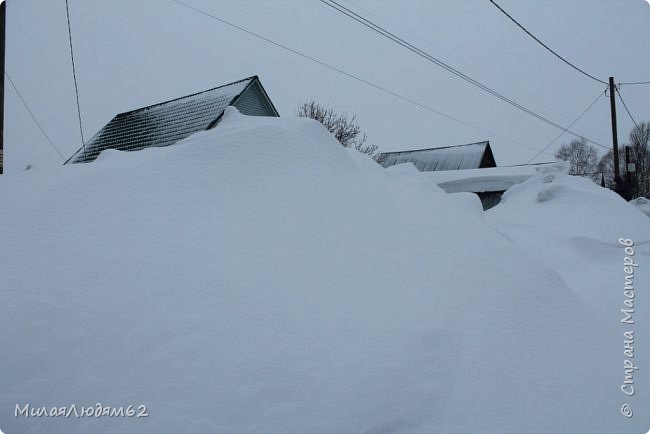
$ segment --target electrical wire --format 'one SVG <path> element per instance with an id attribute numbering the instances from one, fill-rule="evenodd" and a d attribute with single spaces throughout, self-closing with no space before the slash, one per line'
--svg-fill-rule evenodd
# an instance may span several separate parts
<path id="1" fill-rule="evenodd" d="M 623 105 L 628 115 L 637 128 L 641 129 L 640 128 L 638 124 L 632 115 L 625 102 L 623 99 L 619 89 L 616 86 L 616 93 L 618 94 L 619 98 Z"/>
<path id="2" fill-rule="evenodd" d="M 586 72 L 572 63 L 552 49 L 529 31 L 505 10 L 493 0 L 488 0 L 498 9 L 527 34 L 546 49 L 559 59 L 574 69 L 591 79 L 603 84 L 608 84 L 607 82 L 596 77 Z M 628 82 L 620 83 L 618 84 L 631 85 L 649 85 L 650 81 L 639 81 L 637 82 Z"/>
<path id="3" fill-rule="evenodd" d="M 8 79 L 10 83 L 13 88 L 24 106 L 32 119 L 38 127 L 41 132 L 45 137 L 50 145 L 56 152 L 60 156 L 63 161 L 65 158 L 55 145 L 40 123 L 37 119 L 27 103 L 21 94 L 14 82 L 6 70 L 5 75 Z"/>
<path id="4" fill-rule="evenodd" d="M 497 77 L 491 73 L 467 60 L 459 57 L 458 53 L 453 52 L 434 44 L 430 41 L 423 38 L 402 25 L 389 21 L 385 16 L 383 17 L 369 9 L 361 5 L 355 0 L 342 0 L 343 3 L 352 5 L 358 10 L 366 12 L 366 16 L 374 17 L 376 22 L 383 23 L 384 28 L 392 28 L 402 32 L 406 35 L 411 37 L 420 42 L 432 50 L 437 50 L 445 55 L 449 58 L 454 59 L 462 65 L 492 81 L 492 82 L 506 88 L 511 84 L 505 82 L 504 77 Z M 542 107 L 555 113 L 554 109 L 541 102 L 537 101 Z"/>
<path id="5" fill-rule="evenodd" d="M 602 84 L 608 84 L 607 82 L 596 77 L 586 72 L 582 69 L 576 66 L 565 58 L 552 49 L 529 31 L 513 17 L 493 0 L 489 0 L 490 2 L 520 28 L 527 34 L 547 50 L 559 59 L 574 69 L 593 80 L 594 80 Z"/>
<path id="6" fill-rule="evenodd" d="M 580 134 L 576 133 L 520 104 L 494 90 L 420 49 L 387 30 L 333 0 L 319 0 L 320 2 L 341 13 L 401 46 L 431 62 L 473 85 L 503 101 L 549 125 L 575 136 L 586 140 L 598 146 L 605 147 L 605 146 Z"/>
<path id="7" fill-rule="evenodd" d="M 353 74 L 331 65 L 323 61 L 282 44 L 274 41 L 266 37 L 233 23 L 218 17 L 205 11 L 188 4 L 180 0 L 170 0 L 193 11 L 261 40 L 315 63 L 321 66 L 350 78 L 382 92 L 423 109 L 434 113 L 440 116 L 476 130 L 489 134 L 507 141 L 532 150 L 537 150 L 515 140 L 498 134 L 467 122 L 438 110 L 434 108 L 393 91 Z"/>
<path id="8" fill-rule="evenodd" d="M 570 124 L 568 128 L 572 127 L 576 123 L 590 110 L 607 91 L 607 89 L 599 94 L 596 98 L 577 118 Z M 542 149 L 535 154 L 532 158 L 528 160 L 526 164 L 528 164 L 535 159 L 545 151 L 558 140 L 561 136 L 565 134 L 566 131 L 563 132 L 557 136 L 547 145 Z M 607 146 L 606 149 L 610 149 Z"/>
<path id="9" fill-rule="evenodd" d="M 68 30 L 71 59 L 73 76 L 75 91 L 79 125 L 80 132 L 84 157 L 85 155 L 85 142 L 83 130 L 81 112 L 80 108 L 78 87 L 76 75 L 76 71 L 74 57 L 73 45 L 71 31 L 70 16 L 69 11 L 68 0 L 65 0 Z"/>
<path id="10" fill-rule="evenodd" d="M 650 85 L 650 81 L 642 81 L 638 82 L 627 82 L 617 83 L 620 85 Z"/>

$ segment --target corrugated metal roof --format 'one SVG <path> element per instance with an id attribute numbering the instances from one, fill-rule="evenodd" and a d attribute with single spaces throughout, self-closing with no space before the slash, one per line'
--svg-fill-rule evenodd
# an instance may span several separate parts
<path id="1" fill-rule="evenodd" d="M 85 162 L 95 160 L 100 152 L 107 149 L 115 149 L 129 151 L 142 149 L 154 146 L 165 146 L 173 144 L 187 137 L 196 132 L 210 128 L 221 116 L 225 108 L 232 103 L 254 81 L 259 82 L 257 75 L 215 88 L 162 103 L 120 114 L 116 116 L 85 145 L 85 153 L 82 147 L 67 161 L 78 162 Z"/>
<path id="2" fill-rule="evenodd" d="M 437 171 L 471 169 L 481 168 L 485 158 L 489 162 L 482 167 L 495 167 L 494 160 L 488 141 L 464 145 L 396 152 L 382 153 L 378 161 L 385 167 L 391 166 L 404 163 L 413 163 L 419 171 Z"/>

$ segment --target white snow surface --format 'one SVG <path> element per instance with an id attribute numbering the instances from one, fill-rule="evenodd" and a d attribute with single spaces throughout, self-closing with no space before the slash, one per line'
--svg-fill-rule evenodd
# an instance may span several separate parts
<path id="1" fill-rule="evenodd" d="M 506 192 L 504 203 L 485 214 L 473 193 L 445 194 L 429 181 L 408 170 L 386 170 L 364 156 L 341 147 L 320 124 L 306 119 L 248 118 L 229 108 L 217 129 L 193 135 L 176 146 L 132 152 L 106 151 L 96 162 L 1 176 L 0 251 L 0 428 L 8 433 L 366 433 L 495 433 L 642 433 L 650 426 L 650 325 L 650 260 L 650 220 L 632 206 L 588 181 L 559 174 L 540 174 Z M 619 237 L 634 239 L 637 259 L 635 331 L 637 395 L 626 398 L 619 389 L 623 379 L 623 252 Z M 147 405 L 148 418 L 15 418 L 15 406 L 29 403 L 33 407 Z M 624 418 L 618 410 L 627 401 L 636 412 L 631 419 Z"/>
<path id="2" fill-rule="evenodd" d="M 645 214 L 650 217 L 650 198 L 640 197 L 629 202 L 633 205 L 636 206 L 639 210 Z"/>
<path id="3" fill-rule="evenodd" d="M 425 172 L 426 177 L 438 184 L 442 189 L 448 193 L 465 192 L 485 192 L 504 191 L 516 184 L 523 182 L 541 171 L 549 170 L 550 166 L 560 170 L 568 169 L 568 165 L 563 162 L 556 162 L 537 165 L 510 166 L 475 169 L 453 170 Z"/>

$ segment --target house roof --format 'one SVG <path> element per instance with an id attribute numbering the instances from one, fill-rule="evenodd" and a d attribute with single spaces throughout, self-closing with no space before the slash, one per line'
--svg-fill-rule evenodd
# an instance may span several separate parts
<path id="1" fill-rule="evenodd" d="M 442 171 L 453 170 L 474 169 L 486 167 L 497 167 L 488 141 L 481 142 L 456 146 L 452 146 L 386 153 L 381 154 L 378 161 L 385 167 L 391 166 L 404 163 L 413 163 L 418 170 L 423 171 Z"/>
<path id="2" fill-rule="evenodd" d="M 200 92 L 161 103 L 123 113 L 117 115 L 93 137 L 66 162 L 85 162 L 95 160 L 100 152 L 107 149 L 115 149 L 129 151 L 155 146 L 165 146 L 173 144 L 196 132 L 211 128 L 218 122 L 227 106 L 233 105 L 242 94 L 254 85 L 259 87 L 261 96 L 267 100 L 266 105 L 275 116 L 279 116 L 256 75 L 245 79 Z"/>
<path id="3" fill-rule="evenodd" d="M 523 182 L 542 171 L 551 169 L 556 167 L 561 168 L 564 163 L 552 162 L 544 163 L 528 164 L 512 166 L 503 166 L 490 168 L 472 169 L 452 171 L 436 172 L 432 172 L 423 174 L 429 179 L 434 181 L 440 187 L 448 193 L 463 192 L 472 192 L 476 193 L 487 192 L 497 192 L 504 191 L 516 184 Z"/>

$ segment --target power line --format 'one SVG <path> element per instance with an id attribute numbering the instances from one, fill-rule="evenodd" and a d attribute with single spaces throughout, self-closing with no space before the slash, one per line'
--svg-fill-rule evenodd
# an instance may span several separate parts
<path id="1" fill-rule="evenodd" d="M 343 3 L 350 4 L 354 6 L 358 10 L 365 11 L 367 15 L 374 17 L 378 22 L 383 23 L 384 27 L 393 28 L 402 32 L 406 35 L 418 40 L 430 49 L 440 51 L 450 58 L 454 59 L 470 69 L 489 79 L 495 83 L 505 87 L 511 84 L 506 84 L 502 76 L 497 77 L 478 66 L 462 58 L 456 53 L 434 44 L 429 40 L 423 38 L 402 25 L 397 24 L 393 21 L 389 21 L 386 17 L 382 17 L 372 10 L 364 7 L 353 0 L 344 0 Z M 537 100 L 536 102 L 541 106 L 555 113 L 554 109 Z"/>
<path id="2" fill-rule="evenodd" d="M 638 124 L 635 120 L 623 99 L 619 89 L 616 86 L 616 93 L 618 94 L 619 98 L 623 105 L 628 115 L 635 125 L 636 127 L 640 129 L 639 125 Z"/>
<path id="3" fill-rule="evenodd" d="M 65 1 L 66 7 L 67 23 L 68 27 L 69 41 L 71 57 L 73 75 L 78 115 L 79 125 L 82 144 L 84 154 L 85 156 L 85 141 L 83 131 L 81 113 L 79 99 L 79 95 L 76 75 L 76 71 L 74 58 L 73 45 L 71 33 L 71 28 L 69 11 L 68 0 Z"/>
<path id="4" fill-rule="evenodd" d="M 584 75 L 602 84 L 608 84 L 607 82 L 600 79 L 586 72 L 582 69 L 576 66 L 560 55 L 539 39 L 529 31 L 521 24 L 500 6 L 493 0 L 488 0 L 497 8 L 513 22 L 527 34 L 546 49 L 562 61 L 574 69 L 578 71 Z"/>
<path id="5" fill-rule="evenodd" d="M 584 138 L 588 141 L 599 146 L 605 146 L 585 137 L 580 135 L 545 117 L 501 94 L 469 76 L 411 44 L 387 30 L 333 0 L 320 0 L 320 2 L 345 15 L 357 22 L 416 54 L 437 65 L 460 78 L 490 94 L 503 101 L 549 125 L 580 138 Z"/>
<path id="6" fill-rule="evenodd" d="M 617 83 L 620 85 L 650 85 L 650 81 L 642 81 L 638 82 L 627 82 Z"/>
<path id="7" fill-rule="evenodd" d="M 582 118 L 598 101 L 601 97 L 601 96 L 605 94 L 607 90 L 599 93 L 595 100 L 570 124 L 568 128 L 570 128 Z M 532 158 L 528 160 L 526 164 L 528 164 L 535 159 L 545 151 L 558 140 L 561 136 L 565 134 L 565 130 L 556 137 L 547 145 L 542 149 L 535 154 Z M 607 149 L 609 147 L 604 147 Z"/>
<path id="8" fill-rule="evenodd" d="M 16 86 L 14 82 L 7 72 L 5 70 L 5 75 L 8 79 L 13 88 L 32 119 L 38 127 L 49 143 L 51 147 L 55 150 L 62 160 L 65 160 L 65 157 L 63 155 L 54 144 L 37 119 Z"/>
<path id="9" fill-rule="evenodd" d="M 178 0 L 170 0 L 176 3 L 200 14 L 266 42 L 284 50 L 292 53 L 326 68 L 387 94 L 453 121 L 474 129 L 494 136 L 529 149 L 534 149 L 530 147 L 512 139 L 482 128 L 440 111 L 432 107 L 402 95 L 358 76 L 331 65 L 321 60 L 298 51 L 238 25 L 218 17 L 207 12 Z"/>
<path id="10" fill-rule="evenodd" d="M 513 17 L 493 0 L 488 0 L 497 8 L 513 22 L 527 34 L 546 49 L 562 61 L 574 69 L 578 71 L 584 75 L 602 84 L 608 84 L 607 82 L 596 77 L 586 72 L 582 69 L 576 66 L 565 58 L 552 49 L 529 31 Z M 620 83 L 618 84 L 631 85 L 649 85 L 650 81 L 639 81 L 637 82 L 628 82 Z"/>

